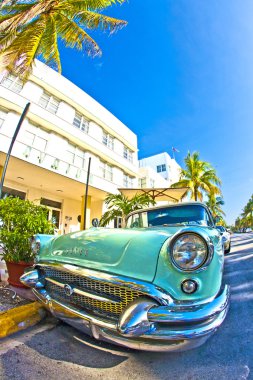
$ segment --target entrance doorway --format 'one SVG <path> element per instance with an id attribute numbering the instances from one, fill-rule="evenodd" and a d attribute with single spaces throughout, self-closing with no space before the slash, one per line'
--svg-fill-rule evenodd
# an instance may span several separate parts
<path id="1" fill-rule="evenodd" d="M 52 221 L 52 222 L 54 225 L 56 230 L 59 230 L 60 228 L 61 221 L 62 217 L 62 210 L 61 212 L 62 207 L 62 203 L 60 202 L 55 201 L 43 198 L 41 198 L 40 204 L 46 206 L 48 209 L 48 220 Z"/>

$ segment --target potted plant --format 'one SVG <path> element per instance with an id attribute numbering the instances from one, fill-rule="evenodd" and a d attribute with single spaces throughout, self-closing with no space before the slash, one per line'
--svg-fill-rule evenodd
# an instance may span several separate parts
<path id="1" fill-rule="evenodd" d="M 54 232 L 53 224 L 49 221 L 47 216 L 48 212 L 47 208 L 43 206 L 37 205 L 28 200 L 22 200 L 18 198 L 8 197 L 0 200 L 0 245 L 2 249 L 2 259 L 5 260 L 9 276 L 9 284 L 20 287 L 23 287 L 19 280 L 20 276 L 24 273 L 24 269 L 32 265 L 34 260 L 34 255 L 31 249 L 30 239 L 35 233 L 49 234 L 53 234 Z"/>

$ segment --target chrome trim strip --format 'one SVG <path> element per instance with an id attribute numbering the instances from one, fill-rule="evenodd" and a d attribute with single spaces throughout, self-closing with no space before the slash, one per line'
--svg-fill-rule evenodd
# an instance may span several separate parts
<path id="1" fill-rule="evenodd" d="M 177 327 L 172 328 L 168 326 L 164 328 L 158 329 L 158 328 L 137 338 L 144 338 L 148 343 L 152 340 L 154 345 L 160 342 L 164 342 L 172 340 L 172 341 L 189 340 L 200 338 L 205 336 L 209 336 L 216 331 L 221 324 L 224 320 L 228 310 L 224 310 L 223 312 L 210 322 L 207 324 L 200 325 L 188 328 L 183 327 L 180 329 Z M 126 340 L 127 340 L 128 336 L 121 335 L 117 337 Z M 108 332 L 112 338 L 116 337 L 112 332 Z M 130 339 L 135 341 L 135 338 Z"/>
<path id="2" fill-rule="evenodd" d="M 86 277 L 96 281 L 101 281 L 110 284 L 115 285 L 126 288 L 141 292 L 150 297 L 156 300 L 159 304 L 164 305 L 168 305 L 173 303 L 172 297 L 162 289 L 150 283 L 119 275 L 114 275 L 107 273 L 89 269 L 65 263 L 65 264 L 52 261 L 41 261 L 36 263 L 35 268 L 40 267 L 49 267 L 54 268 L 58 270 L 66 272 L 70 272 L 76 275 Z"/>
<path id="3" fill-rule="evenodd" d="M 120 303 L 120 301 L 117 301 L 111 297 L 103 297 L 96 294 L 92 292 L 85 291 L 77 287 L 73 286 L 71 286 L 71 284 L 67 284 L 70 285 L 74 293 L 75 293 L 82 296 L 98 300 L 98 301 L 116 304 Z M 67 283 L 64 283 L 48 277 L 45 277 L 45 280 L 58 286 L 64 289 L 66 284 Z"/>
<path id="4" fill-rule="evenodd" d="M 208 322 L 186 328 L 183 326 L 181 329 L 177 326 L 173 328 L 168 327 L 164 329 L 156 330 L 154 334 L 145 335 L 145 338 L 161 340 L 168 340 L 173 339 L 171 340 L 182 339 L 191 339 L 198 338 L 204 336 L 209 335 L 216 331 L 221 324 L 224 320 L 226 316 L 228 309 L 224 309 L 221 313 L 209 321 Z"/>
<path id="5" fill-rule="evenodd" d="M 213 317 L 227 309 L 229 301 L 230 295 L 230 289 L 228 285 L 225 285 L 224 289 L 220 296 L 213 300 L 211 303 L 207 304 L 180 306 L 171 307 L 169 306 L 155 306 L 149 309 L 148 314 L 148 319 L 153 322 L 168 323 L 179 323 L 200 322 L 212 317 Z"/>
<path id="6" fill-rule="evenodd" d="M 160 352 L 181 352 L 195 348 L 196 348 L 204 344 L 209 337 L 209 335 L 198 338 L 191 339 L 187 339 L 160 341 L 153 341 L 141 339 L 136 339 L 127 338 L 120 336 L 116 336 L 111 334 L 104 330 L 98 329 L 99 338 L 104 341 L 128 348 L 145 351 Z"/>
<path id="7" fill-rule="evenodd" d="M 87 313 L 88 312 L 78 310 L 77 308 L 72 305 L 70 306 L 66 305 L 61 302 L 57 300 L 57 301 L 53 299 L 49 296 L 45 296 L 41 290 L 37 289 L 33 289 L 33 293 L 41 300 L 44 299 L 46 303 L 46 306 L 49 308 L 53 315 L 58 316 L 56 317 L 61 318 L 61 314 L 62 314 L 69 317 L 74 319 L 77 318 L 77 317 L 92 323 L 98 326 L 110 329 L 117 330 L 117 326 L 115 323 L 109 322 L 101 317 L 98 318 L 94 316 Z"/>

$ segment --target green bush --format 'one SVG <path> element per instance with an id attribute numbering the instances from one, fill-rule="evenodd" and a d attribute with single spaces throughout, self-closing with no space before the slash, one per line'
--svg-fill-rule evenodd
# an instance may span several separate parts
<path id="1" fill-rule="evenodd" d="M 32 202 L 27 200 L 22 200 L 17 198 L 8 197 L 4 199 L 0 199 L 0 244 L 3 251 L 3 257 L 5 261 L 19 262 L 21 261 L 28 262 L 32 262 L 34 258 L 34 254 L 32 252 L 30 244 L 30 239 L 33 235 L 38 233 L 47 234 L 53 234 L 54 232 L 53 224 L 47 220 L 47 207 L 36 205 Z"/>

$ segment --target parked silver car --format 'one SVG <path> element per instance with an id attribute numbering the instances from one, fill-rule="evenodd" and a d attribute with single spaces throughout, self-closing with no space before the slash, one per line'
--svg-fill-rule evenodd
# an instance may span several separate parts
<path id="1" fill-rule="evenodd" d="M 231 235 L 227 230 L 225 227 L 221 226 L 216 226 L 216 227 L 219 231 L 222 236 L 222 239 L 224 247 L 224 253 L 226 254 L 230 252 L 231 246 Z"/>

